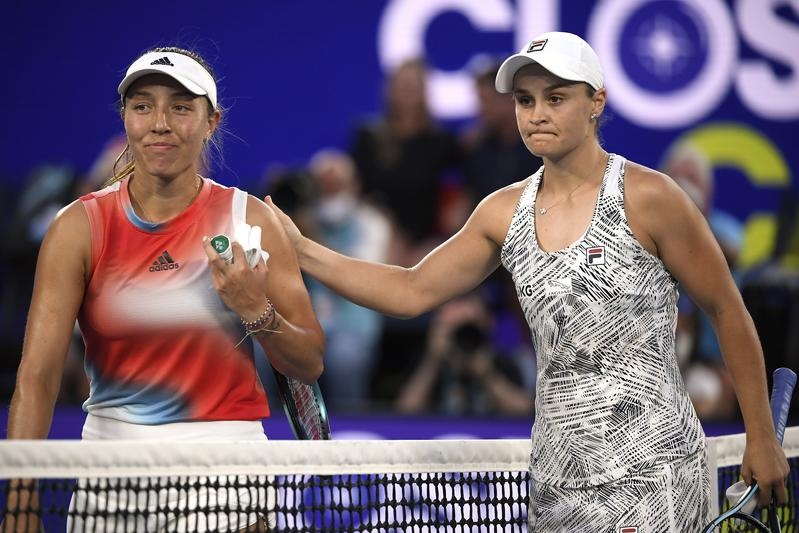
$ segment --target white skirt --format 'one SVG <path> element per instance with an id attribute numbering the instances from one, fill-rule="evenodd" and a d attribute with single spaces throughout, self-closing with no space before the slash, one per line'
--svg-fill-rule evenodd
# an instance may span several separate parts
<path id="1" fill-rule="evenodd" d="M 70 502 L 67 531 L 136 532 L 184 532 L 237 531 L 253 527 L 253 531 L 263 531 L 267 527 L 274 527 L 275 488 L 267 485 L 267 476 L 203 476 L 198 475 L 140 478 L 79 479 Z M 213 421 L 174 423 L 159 425 L 138 425 L 88 414 L 81 434 L 84 440 L 145 440 L 174 441 L 178 440 L 239 441 L 267 440 L 260 421 Z"/>
<path id="2" fill-rule="evenodd" d="M 709 520 L 710 500 L 710 481 L 705 449 L 694 454 L 681 458 L 673 462 L 654 466 L 600 486 L 580 488 L 565 488 L 531 482 L 530 509 L 528 515 L 528 527 L 530 532 L 541 533 L 576 531 L 583 533 L 601 533 L 625 531 L 641 533 L 698 533 Z"/>
<path id="3" fill-rule="evenodd" d="M 240 421 L 236 420 L 181 422 L 153 425 L 137 424 L 95 415 L 89 413 L 85 420 L 82 432 L 82 439 L 94 441 L 99 440 L 157 440 L 162 441 L 189 440 L 258 441 L 267 439 L 260 420 L 248 421 Z"/>

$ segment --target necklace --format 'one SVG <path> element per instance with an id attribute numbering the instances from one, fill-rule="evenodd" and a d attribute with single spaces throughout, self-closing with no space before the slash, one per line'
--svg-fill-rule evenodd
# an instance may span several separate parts
<path id="1" fill-rule="evenodd" d="M 571 197 L 586 181 L 581 181 L 578 185 L 571 190 L 567 195 L 563 197 L 559 200 L 548 207 L 541 207 L 539 211 L 540 215 L 544 215 L 552 209 L 561 203 L 565 200 Z"/>
<path id="2" fill-rule="evenodd" d="M 541 207 L 539 211 L 540 215 L 545 215 L 553 208 L 572 196 L 581 186 L 585 184 L 587 180 L 583 180 L 566 195 L 559 200 L 547 207 Z M 610 159 L 610 155 L 606 154 L 602 157 L 605 161 L 605 168 L 609 163 Z"/>

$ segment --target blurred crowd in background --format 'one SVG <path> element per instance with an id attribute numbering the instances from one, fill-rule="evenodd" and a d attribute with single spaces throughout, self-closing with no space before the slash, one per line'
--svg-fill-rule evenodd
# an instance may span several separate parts
<path id="1" fill-rule="evenodd" d="M 422 60 L 406 61 L 386 78 L 383 113 L 354 127 L 348 147 L 320 149 L 304 166 L 287 168 L 268 165 L 257 186 L 247 191 L 258 197 L 271 195 L 275 203 L 291 215 L 307 236 L 352 256 L 410 266 L 459 229 L 475 205 L 490 192 L 531 175 L 542 163 L 528 151 L 518 135 L 512 100 L 493 89 L 498 62 L 494 57 L 481 57 L 471 65 L 480 112 L 473 122 L 457 131 L 435 121 L 426 102 L 426 66 Z M 535 351 L 509 275 L 501 267 L 476 291 L 452 301 L 432 313 L 413 320 L 392 319 L 350 303 L 309 278 L 306 282 L 328 340 L 324 373 L 319 382 L 332 412 L 518 416 L 534 415 L 535 383 Z M 743 270 L 736 263 L 744 245 L 743 222 L 715 207 L 713 168 L 700 151 L 685 143 L 673 147 L 660 162 L 649 162 L 675 179 L 704 213 L 725 254 L 759 330 L 766 354 L 783 362 L 799 353 L 799 220 L 796 195 L 787 190 L 780 205 L 778 233 L 767 263 Z M 84 175 L 66 167 L 43 165 L 28 176 L 20 190 L 5 190 L 0 196 L 4 240 L 0 268 L 3 279 L 0 314 L 0 396 L 6 404 L 10 398 L 20 355 L 38 248 L 50 221 L 59 209 L 83 193 L 102 187 L 126 141 L 115 137 L 99 148 L 95 165 Z M 734 392 L 709 322 L 687 297 L 680 298 L 677 355 L 700 418 L 707 421 L 733 421 L 739 418 Z M 62 405 L 80 405 L 87 395 L 80 332 L 76 330 L 60 397 Z M 209 176 L 224 184 L 224 176 Z"/>

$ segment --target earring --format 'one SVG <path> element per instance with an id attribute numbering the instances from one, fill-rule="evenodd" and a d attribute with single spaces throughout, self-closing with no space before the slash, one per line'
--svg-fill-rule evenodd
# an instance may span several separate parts
<path id="1" fill-rule="evenodd" d="M 593 121 L 597 120 L 598 116 L 596 113 L 592 113 L 590 116 L 590 120 Z"/>

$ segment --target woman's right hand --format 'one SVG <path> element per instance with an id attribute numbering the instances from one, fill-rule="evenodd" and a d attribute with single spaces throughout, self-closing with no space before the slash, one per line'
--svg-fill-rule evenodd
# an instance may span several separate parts
<path id="1" fill-rule="evenodd" d="M 296 250 L 302 241 L 303 235 L 291 218 L 272 202 L 271 196 L 267 195 L 264 199 L 264 201 L 277 215 L 292 245 Z"/>

